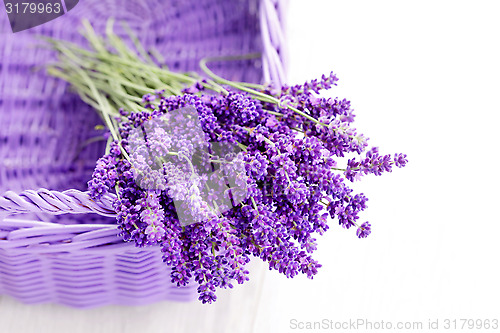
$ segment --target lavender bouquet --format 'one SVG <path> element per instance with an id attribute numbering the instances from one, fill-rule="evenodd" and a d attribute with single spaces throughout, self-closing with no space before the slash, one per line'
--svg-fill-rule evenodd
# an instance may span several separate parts
<path id="1" fill-rule="evenodd" d="M 105 155 L 99 159 L 88 186 L 91 197 L 97 200 L 108 192 L 116 194 L 115 207 L 120 234 L 125 241 L 133 241 L 138 246 L 161 245 L 164 262 L 172 268 L 171 280 L 178 285 L 186 285 L 194 280 L 198 285 L 199 299 L 206 304 L 216 300 L 216 288 L 232 288 L 234 282 L 243 283 L 249 279 L 245 266 L 253 256 L 269 263 L 269 267 L 291 278 L 301 272 L 312 278 L 321 266 L 311 255 L 316 249 L 316 237 L 329 229 L 328 218 L 336 219 L 344 229 L 354 228 L 359 239 L 371 234 L 371 223 L 358 221 L 360 212 L 366 208 L 367 197 L 349 188 L 345 180 L 352 182 L 367 174 L 381 175 L 407 163 L 406 154 L 381 155 L 376 147 L 368 148 L 367 139 L 353 128 L 354 115 L 349 100 L 319 97 L 319 93 L 336 85 L 338 80 L 334 73 L 300 85 L 279 87 L 228 81 L 214 74 L 206 65 L 211 59 L 204 59 L 200 65 L 206 77 L 191 73 L 177 73 L 156 64 L 164 62 L 154 50 L 147 52 L 131 33 L 130 40 L 136 47 L 131 49 L 113 32 L 110 20 L 105 37 L 97 36 L 88 22 L 83 22 L 84 34 L 91 48 L 84 49 L 65 41 L 47 40 L 59 55 L 58 62 L 48 68 L 49 73 L 69 82 L 82 99 L 98 111 L 108 131 Z"/>

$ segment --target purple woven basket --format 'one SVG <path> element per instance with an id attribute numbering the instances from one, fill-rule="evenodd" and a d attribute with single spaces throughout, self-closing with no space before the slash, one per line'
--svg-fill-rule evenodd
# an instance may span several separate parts
<path id="1" fill-rule="evenodd" d="M 142 304 L 165 300 L 192 300 L 196 294 L 194 284 L 181 289 L 170 282 L 169 271 L 162 261 L 159 247 L 136 248 L 133 243 L 125 243 L 118 236 L 112 206 L 113 195 L 98 202 L 91 200 L 85 191 L 97 159 L 104 154 L 104 144 L 91 139 L 98 134 L 94 128 L 100 121 L 96 113 L 71 92 L 66 83 L 45 75 L 43 65 L 56 59 L 49 49 L 35 47 L 39 41 L 34 35 L 44 35 L 84 43 L 77 29 L 82 18 L 87 18 L 98 32 L 102 32 L 108 17 L 126 21 L 145 46 L 157 48 L 172 70 L 197 70 L 199 60 L 204 57 L 261 52 L 262 59 L 213 63 L 213 70 L 226 78 L 251 82 L 271 81 L 278 83 L 284 82 L 283 55 L 283 1 L 277 0 L 141 0 L 84 0 L 65 15 L 35 28 L 14 34 L 10 30 L 5 12 L 0 13 L 0 294 L 6 294 L 26 303 L 54 302 L 76 307 L 91 307 L 109 304 Z"/>

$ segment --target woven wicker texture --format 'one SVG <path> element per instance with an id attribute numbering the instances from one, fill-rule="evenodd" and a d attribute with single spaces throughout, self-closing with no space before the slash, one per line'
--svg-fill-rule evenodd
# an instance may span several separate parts
<path id="1" fill-rule="evenodd" d="M 107 304 L 142 304 L 166 299 L 189 300 L 195 295 L 194 284 L 184 289 L 170 284 L 169 271 L 162 262 L 159 247 L 138 249 L 118 237 L 111 203 L 114 196 L 108 196 L 99 202 L 91 200 L 85 190 L 96 161 L 104 152 L 104 143 L 92 139 L 103 134 L 93 128 L 101 122 L 96 113 L 71 92 L 67 84 L 44 74 L 43 65 L 55 59 L 52 51 L 38 47 L 37 34 L 84 43 L 77 29 L 82 18 L 87 18 L 99 33 L 109 17 L 125 21 L 146 47 L 153 47 L 161 53 L 170 69 L 186 71 L 197 70 L 199 60 L 204 57 L 262 52 L 262 59 L 215 63 L 210 66 L 215 72 L 229 79 L 256 82 L 273 80 L 279 83 L 285 79 L 282 61 L 284 40 L 280 20 L 283 4 L 277 0 L 185 0 L 179 1 L 141 0 L 84 0 L 64 16 L 35 28 L 14 34 L 10 33 L 6 15 L 0 17 L 0 294 L 8 294 L 26 303 L 55 302 L 77 307 L 89 307 Z M 117 34 L 125 36 L 117 24 Z"/>

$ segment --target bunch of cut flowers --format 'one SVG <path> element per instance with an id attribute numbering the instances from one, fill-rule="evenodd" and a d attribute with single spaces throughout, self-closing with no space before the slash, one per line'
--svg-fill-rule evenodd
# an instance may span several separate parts
<path id="1" fill-rule="evenodd" d="M 171 267 L 171 281 L 180 286 L 197 283 L 200 302 L 207 303 L 215 302 L 217 288 L 232 288 L 234 283 L 243 283 L 249 279 L 246 265 L 254 256 L 268 263 L 269 267 L 289 277 L 302 273 L 312 279 L 321 266 L 312 256 L 317 246 L 316 237 L 329 229 L 329 221 L 336 220 L 344 229 L 354 229 L 358 238 L 367 237 L 371 232 L 370 222 L 359 222 L 359 214 L 366 208 L 367 197 L 349 188 L 348 184 L 367 174 L 381 175 L 407 163 L 406 154 L 380 154 L 378 148 L 368 146 L 367 139 L 353 127 L 354 117 L 350 102 L 344 99 L 320 97 L 319 93 L 336 85 L 338 80 L 333 73 L 300 85 L 273 86 L 229 81 L 218 76 L 208 68 L 209 57 L 199 62 L 205 77 L 192 73 L 176 73 L 161 65 L 164 61 L 155 50 L 146 51 L 133 34 L 129 33 L 128 44 L 113 32 L 113 22 L 109 20 L 105 36 L 98 36 L 88 22 L 83 22 L 84 34 L 90 47 L 84 48 L 70 42 L 48 39 L 50 46 L 58 52 L 58 61 L 48 67 L 49 73 L 69 82 L 82 99 L 98 111 L 106 127 L 106 153 L 98 160 L 88 187 L 90 196 L 97 201 L 105 194 L 116 194 L 114 205 L 121 237 L 139 247 L 156 245 L 161 247 L 165 264 Z M 252 55 L 225 57 L 226 61 L 256 57 Z"/>

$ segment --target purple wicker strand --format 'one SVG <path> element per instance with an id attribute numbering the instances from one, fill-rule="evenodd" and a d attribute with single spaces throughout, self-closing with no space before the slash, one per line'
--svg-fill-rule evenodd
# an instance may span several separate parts
<path id="1" fill-rule="evenodd" d="M 263 61 L 263 65 L 264 79 L 277 85 L 281 85 L 286 82 L 285 65 L 285 50 L 284 25 L 280 17 L 283 16 L 282 10 L 284 6 L 283 1 L 273 0 L 262 0 L 260 10 L 260 20 L 262 32 L 263 48 L 264 50 L 262 59 Z"/>
<path id="2" fill-rule="evenodd" d="M 99 201 L 92 200 L 88 193 L 75 190 L 68 190 L 63 192 L 51 191 L 44 189 L 40 189 L 36 191 L 26 190 L 19 194 L 8 190 L 3 196 L 0 196 L 0 211 L 13 213 L 39 212 L 53 214 L 53 215 L 68 213 L 76 214 L 95 213 L 104 216 L 114 217 L 116 214 L 112 207 L 112 204 L 115 198 L 113 195 L 106 195 Z"/>

